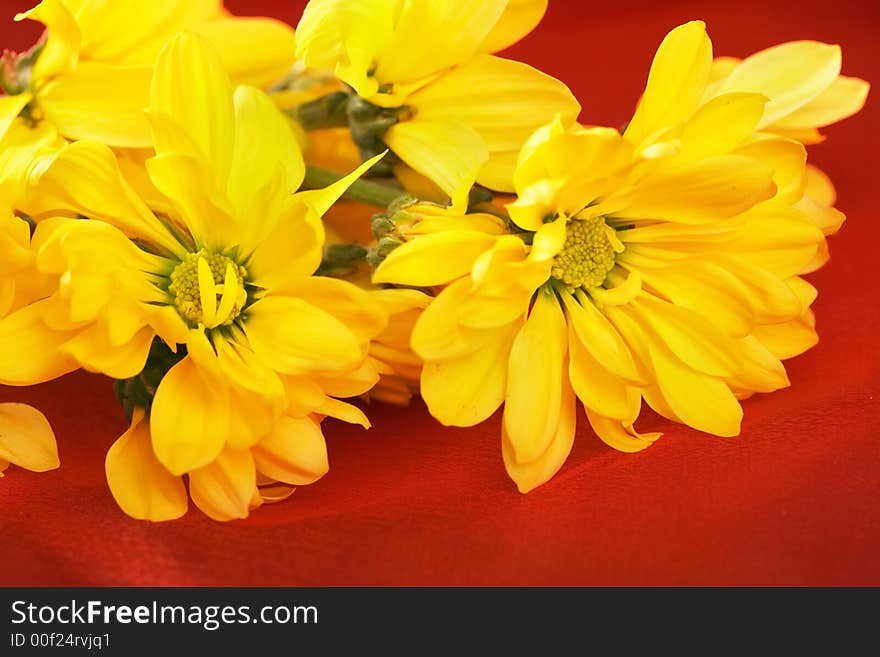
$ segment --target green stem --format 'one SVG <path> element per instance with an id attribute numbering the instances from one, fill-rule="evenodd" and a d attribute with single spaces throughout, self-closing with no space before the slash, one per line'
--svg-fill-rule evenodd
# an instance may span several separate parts
<path id="1" fill-rule="evenodd" d="M 386 209 L 394 201 L 405 194 L 404 190 L 360 179 L 356 181 L 343 193 L 343 198 L 364 203 Z M 320 189 L 328 186 L 338 181 L 344 177 L 338 173 L 317 167 L 308 166 L 301 189 Z"/>
<path id="2" fill-rule="evenodd" d="M 293 108 L 286 111 L 290 116 L 301 124 L 305 130 L 309 131 L 339 127 L 347 127 L 349 123 L 347 108 L 350 97 L 348 93 L 340 91 L 331 93 Z"/>

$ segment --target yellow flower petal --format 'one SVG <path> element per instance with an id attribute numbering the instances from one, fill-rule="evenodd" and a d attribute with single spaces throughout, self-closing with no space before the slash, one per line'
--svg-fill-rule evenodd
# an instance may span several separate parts
<path id="1" fill-rule="evenodd" d="M 472 283 L 469 279 L 463 278 L 446 287 L 425 310 L 417 321 L 412 334 L 411 342 L 413 350 L 425 360 L 439 360 L 455 358 L 476 351 L 490 338 L 492 332 L 472 329 L 460 326 L 458 321 L 459 307 L 470 299 Z"/>
<path id="2" fill-rule="evenodd" d="M 589 409 L 605 417 L 631 421 L 635 419 L 630 417 L 631 406 L 628 395 L 628 387 L 626 381 L 609 372 L 593 357 L 573 328 L 569 324 L 569 362 L 568 375 L 571 385 L 580 401 Z"/>
<path id="3" fill-rule="evenodd" d="M 507 361 L 513 341 L 521 325 L 518 321 L 506 326 L 485 330 L 486 341 L 476 351 L 461 356 L 425 363 L 421 376 L 421 394 L 433 416 L 446 426 L 473 426 L 485 420 L 495 412 L 504 400 L 507 386 Z"/>
<path id="4" fill-rule="evenodd" d="M 396 0 L 314 0 L 308 3 L 296 28 L 296 56 L 311 68 L 334 70 L 338 77 L 355 88 L 361 96 L 367 97 L 377 90 L 379 83 L 368 84 L 367 75 L 378 54 L 386 49 L 394 28 L 395 18 L 399 4 Z"/>
<path id="5" fill-rule="evenodd" d="M 41 82 L 53 76 L 74 70 L 77 66 L 80 43 L 80 31 L 74 16 L 61 0 L 44 0 L 32 9 L 16 15 L 14 20 L 32 19 L 43 23 L 49 32 L 46 44 L 35 65 L 32 74 L 34 81 Z"/>
<path id="6" fill-rule="evenodd" d="M 312 417 L 294 418 L 283 416 L 277 421 L 272 432 L 263 439 L 252 451 L 257 469 L 263 474 L 273 479 L 293 485 L 307 485 L 316 481 L 329 471 L 329 466 L 326 446 L 320 425 Z"/>
<path id="7" fill-rule="evenodd" d="M 32 96 L 28 91 L 17 95 L 0 97 L 0 138 L 4 137 L 12 124 L 24 108 L 32 99 Z"/>
<path id="8" fill-rule="evenodd" d="M 60 346 L 60 350 L 74 358 L 85 370 L 104 374 L 116 379 L 126 379 L 137 375 L 142 371 L 146 362 L 155 333 L 151 328 L 143 328 L 124 344 L 118 345 L 111 344 L 107 326 L 100 324 L 95 324 Z"/>
<path id="9" fill-rule="evenodd" d="M 369 429 L 371 425 L 366 415 L 356 406 L 333 398 L 327 397 L 322 405 L 316 409 L 316 413 L 320 415 L 334 418 L 350 424 L 356 424 L 361 426 L 366 429 Z"/>
<path id="10" fill-rule="evenodd" d="M 548 0 L 510 0 L 500 18 L 486 37 L 480 47 L 481 52 L 491 53 L 500 51 L 516 43 L 532 31 L 542 19 L 548 6 Z"/>
<path id="11" fill-rule="evenodd" d="M 789 386 L 790 382 L 784 367 L 778 358 L 754 336 L 750 335 L 742 339 L 740 348 L 743 360 L 743 368 L 738 374 L 727 381 L 732 387 L 752 392 L 759 392 L 768 393 Z"/>
<path id="12" fill-rule="evenodd" d="M 188 498 L 186 488 L 181 477 L 170 474 L 158 460 L 153 452 L 148 421 L 144 419 L 144 412 L 139 408 L 133 416 L 131 426 L 109 449 L 105 461 L 106 478 L 112 495 L 122 510 L 132 518 L 157 522 L 178 519 L 187 512 Z"/>
<path id="13" fill-rule="evenodd" d="M 93 142 L 77 142 L 67 146 L 57 154 L 37 161 L 31 174 L 32 184 L 39 184 L 40 194 L 48 199 L 46 209 L 65 209 L 72 210 L 91 219 L 100 219 L 120 229 L 130 237 L 139 237 L 179 255 L 186 253 L 181 246 L 162 225 L 122 177 L 116 160 L 111 150 L 104 145 Z"/>
<path id="14" fill-rule="evenodd" d="M 547 291 L 539 291 L 528 319 L 514 340 L 510 353 L 504 415 L 504 430 L 510 442 L 515 463 L 528 463 L 537 460 L 551 444 L 560 419 L 564 359 L 567 352 L 567 335 L 565 319 L 555 294 Z"/>
<path id="15" fill-rule="evenodd" d="M 153 448 L 158 459 L 172 474 L 180 475 L 210 463 L 216 458 L 226 441 L 229 431 L 229 406 L 227 389 L 215 381 L 207 380 L 191 357 L 186 357 L 171 368 L 160 383 L 151 407 L 150 426 Z"/>
<path id="16" fill-rule="evenodd" d="M 296 42 L 293 29 L 279 20 L 257 17 L 225 17 L 197 24 L 191 28 L 217 47 L 223 66 L 234 80 L 266 89 L 289 72 L 295 62 Z"/>
<path id="17" fill-rule="evenodd" d="M 773 123 L 773 129 L 786 131 L 801 130 L 823 127 L 847 118 L 857 113 L 863 108 L 871 85 L 864 80 L 852 77 L 839 76 L 818 96 L 790 114 Z"/>
<path id="18" fill-rule="evenodd" d="M 254 461 L 249 450 L 225 447 L 210 464 L 189 473 L 190 491 L 193 501 L 199 509 L 212 519 L 219 521 L 226 521 L 248 517 L 251 501 L 257 489 Z"/>
<path id="19" fill-rule="evenodd" d="M 714 376 L 723 377 L 732 376 L 741 370 L 742 362 L 741 357 L 736 348 L 736 343 L 729 338 L 714 324 L 694 312 L 651 296 L 646 295 L 629 305 L 638 315 L 644 329 L 653 341 L 661 342 L 680 360 L 695 371 Z"/>
<path id="20" fill-rule="evenodd" d="M 61 134 L 72 140 L 90 139 L 115 147 L 148 148 L 152 145 L 149 123 L 143 111 L 149 103 L 151 69 L 143 67 L 122 67 L 82 61 L 74 72 L 54 79 L 39 91 L 39 102 L 47 120 L 53 123 Z"/>
<path id="21" fill-rule="evenodd" d="M 680 421 L 698 430 L 724 437 L 731 437 L 739 434 L 742 417 L 742 408 L 726 384 L 719 379 L 698 373 L 682 363 L 664 347 L 653 344 L 650 349 L 651 363 L 655 373 L 662 396 Z"/>
<path id="22" fill-rule="evenodd" d="M 575 332 L 580 342 L 601 365 L 605 369 L 630 382 L 637 383 L 643 380 L 643 376 L 640 372 L 627 345 L 614 327 L 591 302 L 579 303 L 570 295 L 562 295 L 568 323 Z"/>
<path id="23" fill-rule="evenodd" d="M 482 167 L 489 157 L 488 148 L 478 132 L 466 125 L 447 121 L 417 119 L 396 123 L 385 135 L 385 141 L 395 154 L 415 170 L 431 179 L 451 198 L 453 209 L 462 211 L 468 206 L 468 194 Z"/>
<path id="24" fill-rule="evenodd" d="M 314 273 L 321 264 L 325 234 L 321 219 L 312 206 L 298 199 L 299 195 L 290 198 L 289 206 L 276 217 L 265 219 L 266 234 L 257 236 L 252 235 L 250 240 L 255 246 L 244 245 L 244 253 L 253 248 L 247 260 L 247 267 L 253 281 L 261 287 L 270 291 L 281 290 Z"/>
<path id="25" fill-rule="evenodd" d="M 740 156 L 726 155 L 703 159 L 693 163 L 671 164 L 658 170 L 635 189 L 626 207 L 615 213 L 616 217 L 639 219 L 650 218 L 690 224 L 702 223 L 730 217 L 745 211 L 757 203 L 771 197 L 775 191 L 772 169 L 752 159 Z"/>
<path id="26" fill-rule="evenodd" d="M 220 17 L 223 11 L 222 2 L 218 0 L 190 0 L 183 2 L 176 0 L 152 0 L 148 5 L 133 0 L 114 0 L 110 2 L 96 2 L 77 0 L 63 0 L 75 14 L 82 33 L 82 58 L 114 64 L 152 66 L 161 47 L 168 38 L 201 22 Z"/>
<path id="27" fill-rule="evenodd" d="M 381 153 L 366 161 L 350 173 L 325 188 L 313 190 L 302 191 L 296 194 L 295 198 L 311 206 L 318 215 L 324 215 L 330 208 L 356 180 L 365 174 L 370 168 L 384 157 L 385 153 Z"/>
<path id="28" fill-rule="evenodd" d="M 563 381 L 563 387 L 558 425 L 549 446 L 536 460 L 528 463 L 518 463 L 515 458 L 515 451 L 506 434 L 502 435 L 502 455 L 507 473 L 517 485 L 519 492 L 525 494 L 550 480 L 559 470 L 567 458 L 573 445 L 576 426 L 576 410 L 575 395 L 567 381 Z"/>
<path id="29" fill-rule="evenodd" d="M 305 169 L 298 142 L 287 121 L 272 101 L 262 92 L 251 87 L 239 86 L 234 93 L 235 119 L 235 141 L 227 192 L 229 197 L 242 216 L 255 205 L 256 197 L 271 185 L 275 176 L 282 175 L 281 193 L 293 193 L 298 189 L 302 181 Z M 263 216 L 254 220 L 264 221 Z"/>
<path id="30" fill-rule="evenodd" d="M 741 91 L 762 94 L 770 99 L 758 128 L 770 126 L 803 107 L 830 87 L 839 74 L 841 66 L 841 52 L 839 46 L 812 41 L 795 41 L 778 45 L 751 55 L 732 71 L 720 88 L 719 93 Z"/>
<path id="31" fill-rule="evenodd" d="M 498 238 L 479 231 L 461 229 L 431 233 L 404 244 L 393 250 L 379 266 L 373 276 L 373 283 L 392 283 L 416 286 L 429 286 L 446 284 L 469 273 L 476 259 L 495 244 Z"/>
<path id="32" fill-rule="evenodd" d="M 287 374 L 295 374 L 312 371 L 338 371 L 356 367 L 363 355 L 355 335 L 345 325 L 325 311 L 297 298 L 269 296 L 255 303 L 248 309 L 248 318 L 245 329 L 249 340 L 255 352 L 278 371 Z"/>
<path id="33" fill-rule="evenodd" d="M 33 303 L 18 310 L 0 320 L 0 385 L 33 385 L 54 379 L 77 369 L 77 363 L 69 356 L 60 350 L 60 346 L 72 337 L 71 332 L 53 331 L 43 321 L 43 312 L 48 308 L 49 299 Z"/>
<path id="34" fill-rule="evenodd" d="M 312 305 L 325 311 L 339 320 L 353 332 L 359 341 L 366 342 L 378 335 L 388 324 L 388 316 L 382 306 L 366 291 L 347 281 L 326 277 L 309 277 L 292 281 L 283 289 L 283 294 L 301 299 Z"/>
<path id="35" fill-rule="evenodd" d="M 701 107 L 685 126 L 681 135 L 681 149 L 679 154 L 682 159 L 695 160 L 707 157 L 729 153 L 751 136 L 763 113 L 767 99 L 760 94 L 738 93 L 730 93 L 714 98 Z"/>
<path id="36" fill-rule="evenodd" d="M 0 460 L 4 461 L 35 472 L 45 472 L 59 467 L 59 462 L 55 437 L 50 425 L 44 415 L 34 408 L 25 404 L 13 403 L 0 403 Z"/>
<path id="37" fill-rule="evenodd" d="M 525 64 L 487 55 L 479 55 L 467 63 L 448 72 L 409 98 L 407 102 L 418 109 L 418 122 L 455 123 L 468 126 L 479 134 L 491 154 L 518 150 L 534 131 L 557 116 L 566 125 L 573 123 L 580 111 L 580 105 L 566 86 L 561 82 Z M 513 192 L 513 176 L 515 161 L 510 157 L 509 167 L 499 191 Z"/>
<path id="38" fill-rule="evenodd" d="M 171 117 L 181 127 L 196 146 L 216 185 L 223 189 L 229 177 L 234 141 L 234 115 L 231 84 L 215 47 L 202 37 L 184 32 L 169 40 L 158 56 L 153 74 L 150 105 L 151 111 Z M 156 141 L 155 147 L 158 154 L 171 151 L 175 145 Z"/>
<path id="39" fill-rule="evenodd" d="M 674 29 L 665 37 L 654 58 L 645 91 L 637 109 L 625 132 L 625 138 L 635 146 L 641 146 L 654 135 L 685 120 L 694 112 L 703 96 L 712 64 L 712 45 L 702 21 L 692 21 Z M 761 92 L 757 88 L 748 91 Z"/>
<path id="40" fill-rule="evenodd" d="M 182 222 L 194 237 L 198 247 L 206 246 L 210 249 L 219 249 L 237 241 L 243 230 L 233 219 L 233 211 L 212 180 L 209 172 L 200 160 L 188 154 L 165 153 L 147 160 L 146 166 L 151 182 L 169 200 L 174 218 Z"/>
<path id="41" fill-rule="evenodd" d="M 507 4 L 507 0 L 484 0 L 480 2 L 471 2 L 467 0 L 448 0 L 442 3 L 428 2 L 415 2 L 402 4 L 397 14 L 392 37 L 378 59 L 375 75 L 381 82 L 407 82 L 419 80 L 448 68 L 465 63 L 473 57 L 492 28 L 499 20 Z"/>
<path id="42" fill-rule="evenodd" d="M 633 426 L 614 419 L 603 417 L 587 408 L 587 417 L 593 429 L 602 441 L 616 450 L 627 453 L 636 453 L 649 447 L 663 435 L 660 433 L 653 433 L 641 434 L 635 430 Z"/>

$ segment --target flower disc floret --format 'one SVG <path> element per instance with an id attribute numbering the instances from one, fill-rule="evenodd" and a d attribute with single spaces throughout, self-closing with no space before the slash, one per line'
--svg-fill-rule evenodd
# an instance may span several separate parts
<path id="1" fill-rule="evenodd" d="M 171 273 L 168 293 L 174 297 L 174 305 L 181 317 L 191 325 L 230 325 L 239 316 L 248 296 L 244 286 L 248 271 L 223 253 L 213 252 L 203 249 L 198 252 L 187 254 Z M 215 304 L 213 321 L 205 316 L 203 301 L 207 295 L 214 299 Z M 213 290 L 204 288 L 213 286 Z"/>
<path id="2" fill-rule="evenodd" d="M 598 287 L 604 282 L 608 273 L 614 266 L 618 241 L 614 237 L 614 232 L 601 217 L 588 220 L 571 220 L 566 228 L 566 238 L 562 249 L 554 259 L 551 276 L 572 289 Z"/>

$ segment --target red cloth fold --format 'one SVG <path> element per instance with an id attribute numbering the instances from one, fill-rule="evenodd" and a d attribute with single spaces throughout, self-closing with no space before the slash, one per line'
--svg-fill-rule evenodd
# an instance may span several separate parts
<path id="1" fill-rule="evenodd" d="M 848 222 L 831 242 L 832 262 L 809 279 L 821 290 L 816 309 L 821 344 L 788 364 L 792 388 L 746 401 L 742 436 L 731 440 L 706 436 L 648 415 L 640 426 L 667 434 L 652 448 L 635 456 L 614 452 L 593 436 L 582 415 L 572 456 L 555 479 L 527 496 L 520 495 L 504 473 L 500 454 L 499 417 L 473 429 L 445 429 L 431 420 L 420 402 L 408 409 L 375 405 L 368 410 L 375 427 L 370 431 L 325 421 L 332 471 L 317 484 L 300 489 L 286 502 L 262 508 L 245 521 L 218 525 L 194 509 L 182 520 L 157 526 L 130 520 L 116 506 L 104 482 L 104 453 L 126 426 L 107 379 L 81 373 L 32 389 L 0 388 L 0 401 L 30 402 L 45 411 L 58 435 L 62 468 L 44 475 L 11 467 L 0 482 L 0 585 L 880 585 L 880 406 L 880 381 L 877 189 L 880 118 L 875 90 L 862 114 L 828 130 L 829 142 L 810 149 L 811 160 L 833 176 Z M 693 18 L 706 19 L 717 54 L 743 56 L 781 41 L 807 38 L 843 44 L 845 73 L 880 82 L 880 4 L 872 1 L 840 3 L 789 0 L 678 2 L 621 1 L 600 4 L 551 1 L 550 13 L 537 31 L 508 53 L 565 80 L 583 103 L 582 122 L 622 125 L 641 93 L 654 50 L 669 28 Z M 40 30 L 10 21 L 29 1 L 3 2 L 0 45 L 23 50 Z M 236 13 L 275 15 L 295 24 L 303 3 L 231 0 L 226 4 Z"/>

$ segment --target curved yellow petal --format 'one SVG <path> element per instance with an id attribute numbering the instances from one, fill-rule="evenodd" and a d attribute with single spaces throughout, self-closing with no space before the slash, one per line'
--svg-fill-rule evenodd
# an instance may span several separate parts
<path id="1" fill-rule="evenodd" d="M 550 480 L 560 469 L 570 453 L 574 439 L 576 427 L 576 410 L 575 395 L 568 383 L 564 379 L 559 419 L 553 438 L 546 450 L 534 461 L 527 463 L 520 463 L 514 458 L 515 451 L 505 432 L 502 437 L 502 455 L 507 473 L 517 485 L 519 492 L 525 494 Z"/>
<path id="2" fill-rule="evenodd" d="M 690 310 L 651 296 L 646 295 L 631 304 L 631 308 L 637 313 L 645 331 L 654 339 L 665 344 L 676 357 L 692 369 L 712 376 L 725 377 L 735 375 L 742 368 L 742 358 L 736 347 L 736 343 L 722 332 L 716 325 Z"/>
<path id="3" fill-rule="evenodd" d="M 171 368 L 161 381 L 153 401 L 150 418 L 150 428 L 153 448 L 157 458 L 172 474 L 180 475 L 211 463 L 223 448 L 229 432 L 229 402 L 227 389 L 216 381 L 208 380 L 191 357 L 186 357 Z"/>
<path id="4" fill-rule="evenodd" d="M 293 29 L 281 21 L 262 17 L 234 17 L 230 16 L 196 24 L 191 29 L 204 37 L 216 46 L 224 67 L 233 80 L 265 89 L 279 80 L 292 69 L 295 62 L 296 41 Z"/>
<path id="5" fill-rule="evenodd" d="M 385 156 L 386 151 L 367 160 L 351 172 L 325 188 L 301 191 L 296 194 L 294 198 L 307 204 L 313 208 L 317 214 L 323 216 L 354 182 L 366 173 L 375 164 Z"/>
<path id="6" fill-rule="evenodd" d="M 153 75 L 149 107 L 151 111 L 171 117 L 185 132 L 197 147 L 217 186 L 222 189 L 228 180 L 234 145 L 235 125 L 231 83 L 215 47 L 202 37 L 185 31 L 169 40 L 157 58 Z M 169 145 L 157 140 L 155 147 L 158 154 L 168 152 Z"/>
<path id="7" fill-rule="evenodd" d="M 372 85 L 367 84 L 368 73 L 379 54 L 384 51 L 392 35 L 398 5 L 397 0 L 313 0 L 308 3 L 296 28 L 296 56 L 311 68 L 334 70 L 339 78 L 351 85 L 363 96 L 368 96 L 377 90 L 378 85 L 374 80 Z"/>
<path id="8" fill-rule="evenodd" d="M 741 340 L 741 350 L 743 357 L 743 368 L 736 376 L 728 379 L 728 384 L 735 388 L 741 389 L 751 392 L 759 392 L 768 393 L 789 386 L 790 382 L 784 367 L 778 358 L 754 336 L 750 335 Z"/>
<path id="9" fill-rule="evenodd" d="M 625 132 L 625 137 L 635 146 L 641 146 L 657 133 L 681 123 L 693 114 L 702 98 L 708 81 L 712 64 L 712 45 L 702 21 L 692 21 L 674 29 L 666 36 L 655 54 L 644 94 L 634 115 Z M 757 88 L 748 91 L 761 92 Z"/>
<path id="10" fill-rule="evenodd" d="M 186 488 L 181 477 L 170 474 L 154 455 L 148 422 L 144 417 L 144 410 L 138 409 L 133 416 L 131 426 L 108 450 L 105 461 L 106 478 L 112 495 L 121 509 L 132 518 L 157 522 L 178 519 L 186 513 L 188 506 L 188 498 Z"/>
<path id="11" fill-rule="evenodd" d="M 34 472 L 43 472 L 55 469 L 60 465 L 56 445 L 55 436 L 45 416 L 38 410 L 25 404 L 15 403 L 0 403 L 0 460 L 5 461 Z"/>
<path id="12" fill-rule="evenodd" d="M 0 320 L 0 385 L 33 385 L 54 379 L 77 369 L 78 365 L 74 359 L 61 351 L 60 346 L 72 337 L 72 332 L 51 330 L 43 321 L 43 315 L 50 302 L 49 299 L 33 303 L 14 312 Z"/>
<path id="13" fill-rule="evenodd" d="M 153 214 L 123 178 L 113 152 L 108 147 L 95 142 L 81 141 L 68 145 L 58 153 L 35 162 L 31 175 L 32 184 L 39 185 L 39 191 L 47 210 L 71 210 L 91 219 L 100 219 L 120 229 L 130 237 L 142 238 L 175 254 L 182 255 L 185 251 Z"/>
<path id="14" fill-rule="evenodd" d="M 567 349 L 567 335 L 565 319 L 555 294 L 549 291 L 543 290 L 538 292 L 528 319 L 514 340 L 509 357 L 507 387 L 503 420 L 505 433 L 510 441 L 514 460 L 518 463 L 529 463 L 539 458 L 551 444 L 559 422 L 562 400 L 563 367 Z"/>
<path id="15" fill-rule="evenodd" d="M 502 50 L 514 44 L 530 33 L 540 22 L 547 10 L 548 0 L 510 0 L 501 16 L 478 49 L 482 52 L 491 53 Z"/>
<path id="16" fill-rule="evenodd" d="M 320 415 L 337 419 L 350 424 L 356 424 L 361 426 L 366 429 L 370 429 L 371 425 L 365 413 L 355 405 L 331 398 L 327 397 L 322 405 L 316 409 L 316 413 Z"/>
<path id="17" fill-rule="evenodd" d="M 630 382 L 636 383 L 642 381 L 643 377 L 638 368 L 630 350 L 623 339 L 614 327 L 591 302 L 578 303 L 571 295 L 562 295 L 568 323 L 576 334 L 580 342 L 605 369 Z"/>
<path id="18" fill-rule="evenodd" d="M 373 275 L 373 283 L 393 283 L 405 285 L 422 286 L 443 285 L 468 274 L 479 256 L 493 247 L 498 238 L 479 231 L 461 229 L 433 233 L 421 236 L 394 249 L 379 266 Z"/>
<path id="19" fill-rule="evenodd" d="M 439 360 L 455 358 L 476 351 L 490 338 L 492 332 L 472 329 L 459 325 L 460 306 L 471 298 L 472 281 L 464 277 L 446 287 L 424 311 L 415 324 L 411 338 L 411 344 L 414 351 L 425 360 Z"/>
<path id="20" fill-rule="evenodd" d="M 284 289 L 282 293 L 287 296 L 297 297 L 316 307 L 321 309 L 338 319 L 353 332 L 359 341 L 366 342 L 378 335 L 388 325 L 388 316 L 381 304 L 366 291 L 347 281 L 328 277 L 314 276 L 291 281 Z"/>
<path id="21" fill-rule="evenodd" d="M 469 191 L 476 180 L 480 170 L 489 157 L 488 147 L 477 131 L 465 124 L 439 120 L 423 120 L 418 117 L 412 120 L 400 122 L 391 127 L 385 135 L 385 141 L 395 154 L 415 170 L 434 181 L 452 200 L 453 208 L 462 212 L 467 206 Z"/>
<path id="22" fill-rule="evenodd" d="M 730 390 L 726 383 L 717 378 L 698 373 L 682 363 L 664 347 L 655 345 L 650 348 L 651 361 L 662 396 L 676 416 L 681 422 L 701 431 L 723 437 L 731 437 L 739 434 L 742 417 L 742 408 Z"/>
<path id="23" fill-rule="evenodd" d="M 502 16 L 508 0 L 484 0 L 477 2 L 466 0 L 446 0 L 442 2 L 411 2 L 400 5 L 391 38 L 377 59 L 375 77 L 383 83 L 396 83 L 416 81 L 470 60 L 478 51 L 489 32 Z"/>
<path id="24" fill-rule="evenodd" d="M 75 71 L 52 80 L 39 91 L 39 102 L 47 120 L 53 123 L 61 134 L 71 140 L 93 140 L 115 147 L 150 148 L 152 144 L 149 121 L 143 111 L 149 103 L 152 70 L 145 67 L 122 67 L 82 61 Z"/>
<path id="25" fill-rule="evenodd" d="M 319 422 L 308 416 L 300 418 L 281 416 L 272 431 L 252 449 L 257 471 L 273 479 L 293 485 L 307 485 L 316 481 L 329 471 L 329 466 L 326 445 Z"/>
<path id="26" fill-rule="evenodd" d="M 442 360 L 426 362 L 421 373 L 421 394 L 433 417 L 446 426 L 474 426 L 491 416 L 504 400 L 507 387 L 507 361 L 513 340 L 520 328 L 519 321 L 505 326 L 486 330 L 486 340 L 477 350 L 467 354 Z"/>
<path id="27" fill-rule="evenodd" d="M 580 111 L 580 105 L 564 83 L 523 63 L 487 55 L 478 55 L 465 64 L 446 73 L 410 97 L 407 102 L 418 109 L 418 121 L 453 122 L 468 126 L 479 134 L 491 154 L 518 150 L 535 131 L 558 116 L 564 125 L 573 124 Z M 510 166 L 502 191 L 512 192 L 514 166 Z"/>
<path id="28" fill-rule="evenodd" d="M 245 330 L 249 341 L 257 355 L 279 372 L 291 374 L 313 371 L 339 371 L 355 367 L 363 357 L 360 345 L 354 333 L 337 319 L 322 309 L 297 298 L 269 296 L 256 302 L 249 309 Z"/>
<path id="29" fill-rule="evenodd" d="M 15 95 L 0 97 L 0 140 L 6 135 L 13 123 L 27 104 L 33 99 L 30 91 Z M 8 148 L 8 144 L 3 145 Z"/>
<path id="30" fill-rule="evenodd" d="M 226 521 L 248 517 L 251 501 L 257 489 L 255 464 L 249 449 L 237 449 L 227 446 L 217 456 L 212 462 L 189 473 L 190 491 L 193 501 L 199 509 L 209 517 L 218 521 Z"/>
<path id="31" fill-rule="evenodd" d="M 773 180 L 773 169 L 753 159 L 735 155 L 723 155 L 692 162 L 670 164 L 659 169 L 635 189 L 626 207 L 613 214 L 617 217 L 639 219 L 650 218 L 690 224 L 696 224 L 727 218 L 743 212 L 759 202 L 771 197 L 775 191 Z"/>
<path id="32" fill-rule="evenodd" d="M 599 438 L 612 448 L 625 453 L 636 453 L 649 447 L 663 435 L 660 433 L 653 433 L 641 434 L 635 430 L 633 426 L 615 419 L 605 417 L 588 409 L 586 411 L 589 422 Z"/>
<path id="33" fill-rule="evenodd" d="M 276 176 L 281 176 L 280 193 L 289 194 L 298 190 L 304 175 L 305 167 L 298 142 L 289 124 L 269 97 L 254 87 L 239 86 L 234 93 L 235 123 L 235 139 L 227 190 L 229 198 L 238 210 L 240 216 L 245 216 L 256 204 L 256 197 L 272 184 Z M 264 217 L 249 217 L 254 221 L 264 221 Z"/>
<path id="34" fill-rule="evenodd" d="M 325 237 L 324 227 L 320 217 L 312 206 L 298 199 L 296 195 L 290 199 L 288 206 L 276 217 L 267 218 L 263 225 L 264 233 L 250 236 L 249 241 L 243 247 L 243 254 L 252 248 L 246 263 L 252 282 L 271 292 L 284 290 L 287 286 L 313 274 L 321 264 Z M 259 229 L 260 222 L 255 222 L 249 229 Z"/>
<path id="35" fill-rule="evenodd" d="M 719 93 L 738 91 L 764 94 L 769 100 L 758 128 L 770 126 L 806 105 L 830 87 L 839 74 L 841 66 L 841 51 L 839 46 L 812 41 L 794 41 L 772 47 L 749 56 L 734 69 L 721 86 Z"/>
<path id="36" fill-rule="evenodd" d="M 630 403 L 626 381 L 609 372 L 594 358 L 581 340 L 574 328 L 569 325 L 569 359 L 568 378 L 575 393 L 585 407 L 603 416 L 620 420 L 630 420 Z"/>
<path id="37" fill-rule="evenodd" d="M 859 112 L 865 104 L 870 87 L 867 81 L 855 77 L 838 76 L 825 90 L 812 100 L 790 114 L 776 121 L 773 125 L 774 130 L 794 131 L 825 127 L 849 117 Z"/>
<path id="38" fill-rule="evenodd" d="M 233 210 L 214 183 L 209 171 L 204 168 L 203 162 L 189 154 L 163 153 L 146 161 L 146 168 L 152 183 L 168 200 L 173 217 L 187 227 L 198 247 L 206 246 L 212 249 L 221 249 L 237 242 L 244 231 L 233 219 Z"/>
<path id="39" fill-rule="evenodd" d="M 179 32 L 202 22 L 218 18 L 223 14 L 223 0 L 153 0 L 147 4 L 132 0 L 62 0 L 74 12 L 82 34 L 82 58 L 111 64 L 152 66 L 159 51 L 166 40 Z"/>
<path id="40" fill-rule="evenodd" d="M 44 0 L 31 10 L 15 15 L 15 21 L 30 19 L 43 23 L 49 32 L 46 44 L 35 65 L 32 75 L 35 82 L 42 82 L 53 76 L 72 71 L 77 67 L 81 39 L 80 30 L 73 15 L 62 0 Z"/>
<path id="41" fill-rule="evenodd" d="M 716 97 L 701 107 L 685 125 L 680 138 L 681 144 L 679 155 L 682 159 L 696 160 L 701 158 L 729 153 L 750 137 L 761 118 L 767 98 L 759 94 L 743 93 L 730 93 Z"/>
<path id="42" fill-rule="evenodd" d="M 99 323 L 90 327 L 63 344 L 60 348 L 62 352 L 71 355 L 85 370 L 101 373 L 116 379 L 126 379 L 137 375 L 142 371 L 146 362 L 155 333 L 151 328 L 143 328 L 124 344 L 112 345 L 107 327 Z"/>

